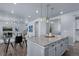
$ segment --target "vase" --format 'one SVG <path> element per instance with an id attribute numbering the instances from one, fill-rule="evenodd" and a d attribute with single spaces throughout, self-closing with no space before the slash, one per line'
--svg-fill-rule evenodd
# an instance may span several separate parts
<path id="1" fill-rule="evenodd" d="M 47 34 L 50 36 L 52 36 L 52 33 Z"/>

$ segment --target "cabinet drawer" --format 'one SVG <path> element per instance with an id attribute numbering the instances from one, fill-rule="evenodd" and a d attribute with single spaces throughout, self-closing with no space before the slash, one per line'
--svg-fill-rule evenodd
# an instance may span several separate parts
<path id="1" fill-rule="evenodd" d="M 49 56 L 55 56 L 55 47 L 51 48 L 49 48 Z"/>
<path id="2" fill-rule="evenodd" d="M 51 43 L 45 46 L 46 47 L 52 47 L 56 45 L 56 42 L 52 43 Z"/>

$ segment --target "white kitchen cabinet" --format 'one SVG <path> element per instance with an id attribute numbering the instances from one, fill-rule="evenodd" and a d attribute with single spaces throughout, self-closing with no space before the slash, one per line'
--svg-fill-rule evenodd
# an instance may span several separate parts
<path id="1" fill-rule="evenodd" d="M 68 46 L 68 36 L 67 38 L 63 38 L 65 39 L 61 41 L 61 55 L 67 50 Z"/>
<path id="2" fill-rule="evenodd" d="M 45 50 L 48 52 L 44 54 L 47 54 L 45 55 L 51 56 L 55 56 L 55 43 L 53 44 L 54 43 L 50 44 L 49 44 Z"/>
<path id="3" fill-rule="evenodd" d="M 55 56 L 55 46 L 51 47 L 53 46 L 49 47 L 49 56 Z"/>
<path id="4" fill-rule="evenodd" d="M 62 46 L 62 40 L 60 40 L 56 43 L 55 48 L 55 54 L 56 56 L 60 56 L 61 54 L 62 48 L 61 44 Z"/>
<path id="5" fill-rule="evenodd" d="M 65 39 L 59 40 L 58 42 L 54 42 L 56 43 L 54 44 L 49 45 L 49 50 L 48 48 L 49 53 L 48 51 L 49 55 L 50 56 L 59 56 L 63 55 L 67 48 L 68 43 L 67 45 L 68 41 L 67 43 L 68 39 L 69 38 L 63 38 Z"/>
<path id="6" fill-rule="evenodd" d="M 67 49 L 67 45 L 69 44 L 67 43 L 68 41 L 67 40 L 68 40 L 68 38 L 63 38 L 56 41 L 53 41 L 51 42 L 49 40 L 52 40 L 52 39 L 45 39 L 45 40 L 48 40 L 43 42 L 43 41 L 39 41 L 39 40 L 44 40 L 44 38 L 43 39 L 38 39 L 38 40 L 34 38 L 35 39 L 35 41 L 32 39 L 33 41 L 30 40 L 27 40 L 27 55 L 29 55 L 29 56 L 60 56 L 63 55 L 63 54 L 66 50 Z M 50 43 L 49 43 L 45 45 L 46 42 L 50 42 Z M 38 43 L 37 41 L 39 41 Z M 42 37 L 41 37 L 42 38 Z M 36 40 L 37 40 L 37 41 Z M 35 42 L 36 42 L 36 43 Z M 41 43 L 40 43 L 41 42 Z M 44 44 L 43 44 L 44 43 Z"/>
<path id="7" fill-rule="evenodd" d="M 61 52 L 60 53 L 61 55 L 66 51 L 65 46 L 65 42 L 62 40 L 60 47 L 61 47 Z"/>
<path id="8" fill-rule="evenodd" d="M 27 56 L 30 56 L 28 55 L 33 56 L 41 56 L 45 55 L 44 52 L 44 50 L 45 48 L 37 44 L 30 41 L 28 41 L 27 44 Z"/>
<path id="9" fill-rule="evenodd" d="M 65 39 L 65 46 L 67 50 L 69 42 L 69 41 L 68 37 L 66 38 Z"/>

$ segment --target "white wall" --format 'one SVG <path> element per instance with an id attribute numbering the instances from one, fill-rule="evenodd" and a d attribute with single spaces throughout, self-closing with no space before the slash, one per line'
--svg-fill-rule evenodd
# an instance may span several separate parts
<path id="1" fill-rule="evenodd" d="M 47 26 L 46 18 L 42 18 L 42 20 L 40 22 L 40 29 L 39 27 L 40 31 L 40 35 L 46 35 L 46 24 Z"/>
<path id="2" fill-rule="evenodd" d="M 33 25 L 33 32 L 28 32 L 28 34 L 30 37 L 35 36 L 35 22 L 36 22 L 40 23 L 38 25 L 38 36 L 42 35 L 46 35 L 46 20 L 45 22 L 46 18 L 39 18 L 33 21 L 28 24 L 28 28 L 30 25 Z"/>
<path id="3" fill-rule="evenodd" d="M 76 40 L 75 37 L 75 15 L 78 15 L 79 13 L 79 11 L 76 11 L 69 13 L 55 17 L 52 19 L 59 18 L 61 19 L 61 34 L 64 35 L 68 35 L 69 37 L 69 42 L 71 46 Z"/>
<path id="4" fill-rule="evenodd" d="M 61 31 L 62 35 L 67 34 L 69 37 L 69 43 L 72 44 L 73 44 L 75 40 L 74 38 L 75 32 L 74 34 L 75 30 L 74 31 L 75 26 L 74 23 L 75 19 L 73 15 L 71 14 L 69 14 L 61 16 L 61 29 L 62 33 Z"/>
<path id="5" fill-rule="evenodd" d="M 27 25 L 29 31 L 29 26 L 32 25 L 33 27 L 33 32 L 29 32 L 28 30 L 28 37 L 36 36 L 35 35 L 35 22 L 36 22 L 40 19 L 37 19 L 31 22 L 29 22 L 28 27 Z M 38 23 L 39 23 L 39 22 L 38 21 Z M 39 25 L 38 24 L 38 26 L 39 26 Z"/>
<path id="6" fill-rule="evenodd" d="M 79 10 L 78 11 L 74 11 L 66 14 L 61 15 L 54 17 L 52 19 L 60 19 L 61 20 L 61 35 L 68 35 L 69 36 L 69 43 L 70 43 L 70 45 L 73 45 L 73 43 L 77 40 L 75 39 L 75 16 L 79 15 Z M 46 29 L 45 29 L 46 28 L 42 22 L 40 24 L 43 24 L 43 25 L 39 25 L 39 27 L 42 26 L 43 29 L 40 28 L 39 34 L 40 33 L 41 36 L 43 34 L 43 35 L 46 34 Z M 34 32 L 31 34 L 34 35 Z M 39 19 L 40 20 L 40 19 Z M 33 23 L 32 24 L 33 24 Z M 45 27 L 45 28 L 44 27 Z M 33 30 L 34 30 L 34 29 Z"/>
<path id="7" fill-rule="evenodd" d="M 52 34 L 56 34 L 56 35 L 60 34 L 61 30 L 60 27 L 61 29 L 61 24 L 60 26 L 61 22 L 60 23 L 61 20 L 59 18 L 57 19 L 51 19 L 50 22 L 52 30 Z"/>
<path id="8" fill-rule="evenodd" d="M 13 32 L 15 36 L 16 33 L 15 28 L 18 27 L 19 27 L 20 32 L 21 32 L 26 28 L 25 25 L 24 21 L 23 20 L 25 19 L 16 18 L 12 17 L 8 16 L 10 17 L 6 16 L 1 16 L 0 14 L 0 40 L 3 35 L 3 31 L 2 30 L 4 26 L 11 27 L 13 28 Z M 22 21 L 21 22 L 21 20 L 22 20 Z M 19 21 L 19 22 L 18 23 L 18 21 Z"/>

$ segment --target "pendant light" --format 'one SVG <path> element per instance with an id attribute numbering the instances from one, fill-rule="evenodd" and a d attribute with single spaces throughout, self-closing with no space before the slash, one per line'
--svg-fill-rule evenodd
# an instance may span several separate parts
<path id="1" fill-rule="evenodd" d="M 42 2 L 40 7 L 41 9 L 40 16 L 42 22 L 42 5 L 43 7 Z"/>
<path id="2" fill-rule="evenodd" d="M 46 19 L 49 20 L 49 6 L 51 5 L 47 4 L 46 6 L 47 10 Z"/>
<path id="3" fill-rule="evenodd" d="M 49 19 L 50 19 L 49 16 L 49 9 L 50 5 L 48 3 L 47 5 L 46 8 L 47 6 L 47 11 L 46 20 L 49 24 L 49 31 L 48 36 L 52 36 L 52 32 L 51 23 Z"/>

